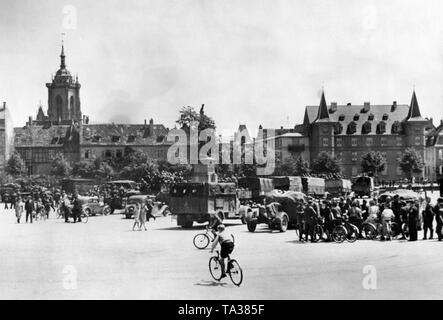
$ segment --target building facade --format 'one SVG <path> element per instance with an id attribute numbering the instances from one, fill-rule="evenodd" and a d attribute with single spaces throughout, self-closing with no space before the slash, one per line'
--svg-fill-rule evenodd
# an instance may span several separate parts
<path id="1" fill-rule="evenodd" d="M 415 91 L 414 90 L 410 105 L 400 105 L 395 101 L 389 105 L 371 105 L 368 101 L 361 105 L 339 105 L 332 103 L 328 106 L 323 92 L 319 106 L 306 106 L 303 125 L 303 135 L 309 137 L 310 159 L 315 159 L 319 153 L 326 152 L 335 157 L 341 164 L 343 174 L 347 177 L 354 177 L 362 173 L 361 166 L 362 156 L 370 151 L 379 151 L 386 159 L 386 169 L 378 174 L 379 180 L 389 181 L 403 179 L 404 175 L 399 166 L 398 162 L 406 148 L 414 148 L 424 161 L 426 157 L 426 139 L 429 131 L 433 129 L 432 121 L 422 117 Z M 426 169 L 417 177 L 425 178 Z"/>
<path id="2" fill-rule="evenodd" d="M 45 84 L 48 89 L 48 104 L 47 115 L 43 110 L 43 106 L 39 106 L 36 119 L 34 121 L 31 116 L 25 126 L 14 128 L 14 139 L 13 143 L 16 151 L 21 155 L 26 164 L 29 175 L 42 174 L 49 174 L 51 170 L 51 163 L 55 156 L 60 153 L 64 155 L 67 161 L 72 165 L 81 161 L 91 162 L 98 158 L 105 160 L 122 157 L 130 150 L 145 152 L 153 160 L 166 160 L 168 147 L 173 143 L 167 141 L 168 128 L 161 124 L 154 124 L 153 119 L 143 124 L 117 124 L 113 123 L 99 124 L 89 124 L 89 117 L 82 114 L 80 99 L 80 84 L 77 76 L 74 78 L 66 67 L 64 48 L 63 44 L 60 56 L 60 67 L 50 83 Z"/>
<path id="3" fill-rule="evenodd" d="M 0 109 L 0 172 L 4 171 L 6 164 L 12 153 L 14 148 L 13 143 L 13 129 L 11 116 L 9 110 L 9 109 L 4 101 Z"/>

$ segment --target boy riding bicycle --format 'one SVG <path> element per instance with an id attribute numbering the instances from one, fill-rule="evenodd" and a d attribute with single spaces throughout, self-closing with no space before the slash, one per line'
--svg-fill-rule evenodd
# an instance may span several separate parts
<path id="1" fill-rule="evenodd" d="M 233 238 L 232 234 L 225 230 L 225 225 L 221 224 L 217 226 L 218 233 L 216 237 L 213 242 L 212 248 L 211 249 L 211 253 L 213 252 L 218 243 L 220 243 L 221 248 L 220 255 L 220 260 L 219 260 L 222 271 L 221 279 L 222 278 L 226 277 L 225 263 L 225 259 L 233 252 L 234 246 Z"/>

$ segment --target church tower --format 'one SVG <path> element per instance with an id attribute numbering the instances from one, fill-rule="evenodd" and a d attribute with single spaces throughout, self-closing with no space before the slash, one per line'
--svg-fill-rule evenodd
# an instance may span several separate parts
<path id="1" fill-rule="evenodd" d="M 69 124 L 73 121 L 81 121 L 82 117 L 79 91 L 81 86 L 78 80 L 78 76 L 74 79 L 70 72 L 66 69 L 64 49 L 64 45 L 62 41 L 62 46 L 60 58 L 61 58 L 60 68 L 57 72 L 51 83 L 46 83 L 46 87 L 48 88 L 48 120 L 55 123 L 62 124 Z"/>

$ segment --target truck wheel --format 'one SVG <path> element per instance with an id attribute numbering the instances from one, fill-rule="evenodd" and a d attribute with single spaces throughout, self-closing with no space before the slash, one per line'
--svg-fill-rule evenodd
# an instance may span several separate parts
<path id="1" fill-rule="evenodd" d="M 248 231 L 253 232 L 256 230 L 256 223 L 252 221 L 248 221 L 250 222 L 247 222 L 247 225 Z"/>
<path id="2" fill-rule="evenodd" d="M 286 232 L 287 229 L 289 224 L 289 219 L 287 215 L 283 215 L 281 220 L 279 228 L 280 232 Z"/>
<path id="3" fill-rule="evenodd" d="M 241 220 L 242 224 L 246 224 L 246 221 L 244 217 L 241 217 Z"/>

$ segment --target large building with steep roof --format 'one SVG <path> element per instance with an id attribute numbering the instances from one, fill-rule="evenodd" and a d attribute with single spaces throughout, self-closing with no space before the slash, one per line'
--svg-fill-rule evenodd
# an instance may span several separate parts
<path id="1" fill-rule="evenodd" d="M 410 105 L 398 104 L 395 100 L 392 104 L 382 105 L 371 105 L 368 101 L 361 105 L 339 105 L 335 103 L 327 104 L 323 91 L 319 106 L 306 106 L 302 133 L 310 139 L 310 158 L 315 159 L 320 152 L 328 152 L 340 161 L 343 174 L 348 177 L 354 177 L 361 173 L 361 164 L 362 156 L 370 151 L 380 151 L 385 158 L 387 165 L 384 171 L 378 174 L 380 180 L 391 181 L 405 177 L 398 164 L 398 160 L 406 148 L 412 147 L 425 159 L 427 133 L 433 128 L 432 121 L 421 116 L 418 100 L 414 89 Z M 426 169 L 419 177 L 425 178 Z"/>
<path id="2" fill-rule="evenodd" d="M 80 161 L 91 162 L 98 158 L 106 160 L 122 157 L 131 150 L 143 151 L 151 158 L 155 160 L 161 159 L 166 161 L 168 148 L 172 143 L 167 141 L 168 128 L 161 124 L 154 124 L 153 119 L 140 124 L 117 124 L 113 123 L 97 124 L 89 124 L 89 117 L 82 114 L 80 99 L 80 84 L 76 75 L 75 79 L 66 67 L 66 58 L 63 44 L 60 56 L 60 67 L 50 83 L 45 84 L 48 89 L 48 106 L 46 115 L 42 105 L 39 106 L 36 119 L 30 117 L 25 126 L 14 128 L 14 146 L 16 151 L 20 153 L 26 164 L 29 175 L 50 173 L 52 161 L 57 154 L 61 153 L 73 165 Z"/>
<path id="3" fill-rule="evenodd" d="M 10 114 L 9 109 L 4 101 L 0 109 L 0 172 L 4 170 L 7 162 L 13 151 L 13 128 Z"/>

